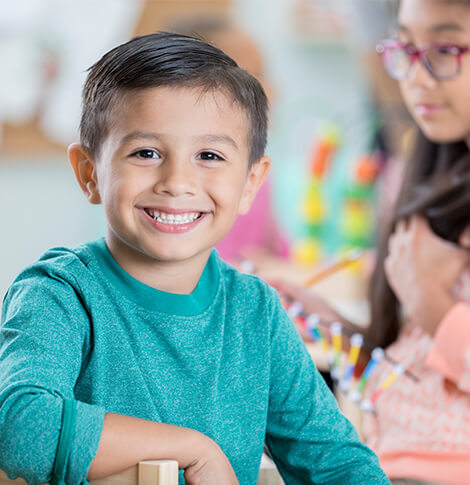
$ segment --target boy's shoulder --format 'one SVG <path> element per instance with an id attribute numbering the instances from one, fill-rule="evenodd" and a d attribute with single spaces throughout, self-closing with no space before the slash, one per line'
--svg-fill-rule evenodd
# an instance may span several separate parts
<path id="1" fill-rule="evenodd" d="M 84 243 L 71 248 L 60 246 L 51 248 L 44 253 L 38 260 L 25 268 L 20 272 L 15 281 L 19 281 L 25 279 L 46 277 L 66 281 L 72 285 L 80 278 L 87 275 L 92 271 L 90 265 L 94 259 L 94 253 L 102 240 L 98 240 L 87 243 Z"/>
<path id="2" fill-rule="evenodd" d="M 253 302 L 256 299 L 261 299 L 261 301 L 271 301 L 277 298 L 277 292 L 264 280 L 258 276 L 253 274 L 241 272 L 235 267 L 219 258 L 219 265 L 223 282 L 229 295 L 233 297 L 247 299 Z"/>
<path id="3" fill-rule="evenodd" d="M 89 297 L 93 298 L 98 291 L 96 274 L 99 273 L 99 263 L 95 255 L 96 247 L 101 241 L 97 240 L 70 248 L 66 247 L 54 247 L 48 250 L 36 261 L 23 269 L 12 282 L 4 296 L 2 307 L 2 314 L 10 308 L 15 308 L 19 305 L 26 307 L 31 305 L 36 307 L 46 301 L 54 302 L 61 301 L 68 305 L 73 305 L 73 302 L 85 300 Z"/>

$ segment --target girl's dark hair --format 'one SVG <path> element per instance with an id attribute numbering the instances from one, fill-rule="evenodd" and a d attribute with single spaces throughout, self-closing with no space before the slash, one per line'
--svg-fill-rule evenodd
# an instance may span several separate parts
<path id="1" fill-rule="evenodd" d="M 203 92 L 222 91 L 232 98 L 245 112 L 249 121 L 248 134 L 250 149 L 250 164 L 263 156 L 267 140 L 267 123 L 268 101 L 265 93 L 259 82 L 232 59 L 216 47 L 194 37 L 165 32 L 160 32 L 134 38 L 106 53 L 98 62 L 91 66 L 84 86 L 82 98 L 83 105 L 80 126 L 80 141 L 91 154 L 97 155 L 101 145 L 108 132 L 113 114 L 123 96 L 146 88 L 175 86 L 179 87 L 200 88 Z"/>
<path id="2" fill-rule="evenodd" d="M 430 141 L 420 132 L 418 132 L 414 153 L 408 163 L 401 189 L 390 221 L 379 242 L 376 267 L 372 276 L 369 291 L 369 297 L 371 305 L 371 324 L 368 331 L 370 340 L 376 345 L 385 347 L 396 341 L 402 325 L 399 303 L 385 276 L 384 263 L 388 253 L 388 241 L 398 221 L 413 214 L 420 214 L 428 220 L 432 229 L 439 236 L 456 244 L 465 227 L 470 223 L 470 153 L 465 141 L 446 144 L 437 144 Z"/>

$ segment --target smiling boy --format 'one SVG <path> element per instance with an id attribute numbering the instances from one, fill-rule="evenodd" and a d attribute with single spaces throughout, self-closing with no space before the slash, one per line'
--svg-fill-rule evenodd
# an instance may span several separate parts
<path id="1" fill-rule="evenodd" d="M 84 146 L 75 144 L 70 147 L 69 156 L 80 184 L 91 203 L 103 203 L 108 225 L 106 244 L 119 265 L 134 278 L 152 287 L 174 293 L 190 293 L 196 286 L 213 246 L 230 230 L 238 214 L 246 213 L 269 168 L 269 159 L 262 155 L 249 168 L 250 150 L 247 129 L 247 117 L 243 110 L 222 91 L 204 93 L 197 87 L 174 86 L 150 87 L 136 94 L 126 94 L 121 101 L 120 115 L 100 148 L 100 155 L 96 162 L 91 160 Z"/>
<path id="2" fill-rule="evenodd" d="M 72 248 L 54 248 L 20 274 L 10 288 L 4 301 L 0 339 L 0 465 L 11 477 L 24 476 L 30 483 L 59 482 L 78 484 L 121 471 L 145 459 L 177 459 L 187 484 L 255 484 L 265 440 L 286 483 L 388 483 L 372 452 L 360 443 L 350 423 L 342 416 L 275 293 L 258 277 L 241 274 L 221 260 L 212 247 L 228 233 L 238 214 L 246 214 L 271 164 L 266 155 L 267 99 L 258 82 L 218 49 L 195 38 L 163 33 L 136 38 L 110 51 L 90 69 L 83 95 L 83 111 L 80 131 L 81 143 L 69 147 L 69 158 L 80 186 L 91 203 L 103 205 L 107 221 L 107 237 Z"/>

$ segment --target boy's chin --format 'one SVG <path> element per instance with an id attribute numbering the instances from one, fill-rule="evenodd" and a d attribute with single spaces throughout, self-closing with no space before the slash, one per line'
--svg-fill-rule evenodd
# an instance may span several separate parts
<path id="1" fill-rule="evenodd" d="M 195 258 L 202 257 L 208 253 L 210 253 L 210 250 L 204 250 L 196 251 L 184 250 L 178 251 L 175 247 L 172 251 L 167 252 L 163 251 L 156 251 L 149 254 L 149 255 L 153 260 L 158 261 L 162 263 L 178 263 L 195 260 Z"/>

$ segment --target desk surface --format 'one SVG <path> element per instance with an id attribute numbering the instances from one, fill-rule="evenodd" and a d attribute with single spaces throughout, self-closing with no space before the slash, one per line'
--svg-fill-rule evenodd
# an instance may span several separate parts
<path id="1" fill-rule="evenodd" d="M 367 276 L 351 269 L 344 268 L 312 286 L 310 290 L 323 298 L 334 308 L 348 319 L 360 325 L 368 324 L 369 316 L 367 297 Z M 281 279 L 301 286 L 305 281 L 320 270 L 321 265 L 300 266 L 285 260 L 265 256 L 256 260 L 256 274 L 267 280 Z"/>

